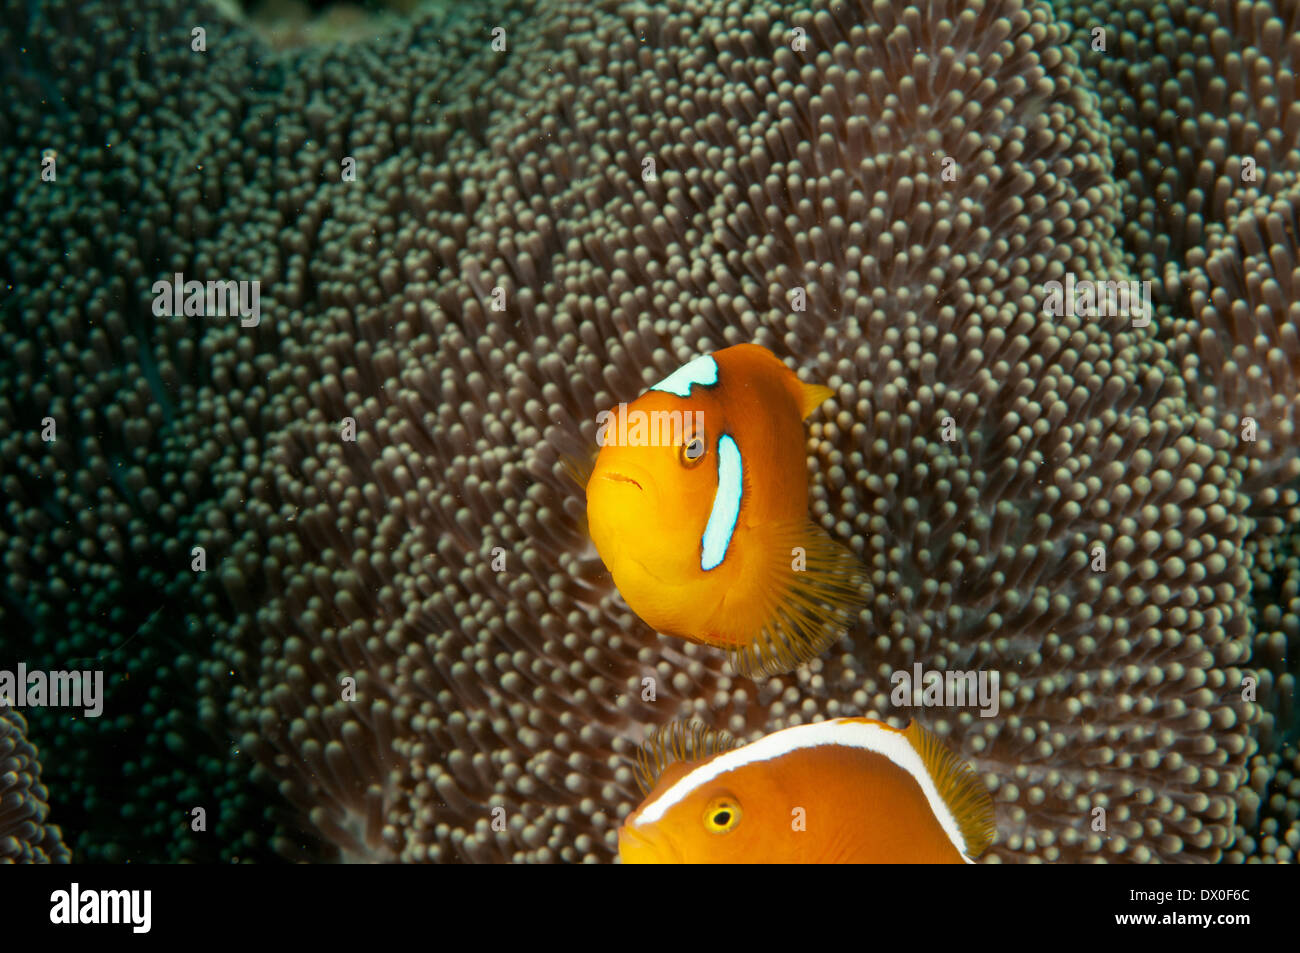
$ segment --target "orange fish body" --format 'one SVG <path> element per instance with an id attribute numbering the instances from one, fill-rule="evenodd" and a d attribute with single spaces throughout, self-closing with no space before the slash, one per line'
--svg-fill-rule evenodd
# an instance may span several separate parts
<path id="1" fill-rule="evenodd" d="M 744 747 L 723 751 L 698 761 L 673 763 L 656 778 L 652 791 L 619 831 L 620 857 L 624 863 L 966 863 L 986 850 L 993 837 L 992 802 L 976 773 L 915 721 L 902 731 L 866 718 L 844 718 L 782 730 Z"/>
<path id="2" fill-rule="evenodd" d="M 829 389 L 803 383 L 770 352 L 753 344 L 739 344 L 690 363 L 631 403 L 606 414 L 598 440 L 602 446 L 586 488 L 590 536 L 629 607 L 659 632 L 729 649 L 741 674 L 771 674 L 790 670 L 818 653 L 843 630 L 858 589 L 857 561 L 807 520 L 808 477 L 802 419 L 833 393 Z"/>

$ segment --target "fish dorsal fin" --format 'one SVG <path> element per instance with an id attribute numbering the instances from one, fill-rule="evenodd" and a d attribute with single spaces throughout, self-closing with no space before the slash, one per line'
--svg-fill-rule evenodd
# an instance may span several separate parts
<path id="1" fill-rule="evenodd" d="M 641 746 L 637 754 L 635 776 L 642 795 L 648 795 L 665 774 L 683 773 L 686 768 L 720 753 L 739 747 L 736 739 L 726 732 L 711 728 L 698 721 L 687 722 L 679 719 L 668 722 L 654 731 Z"/>
<path id="2" fill-rule="evenodd" d="M 931 777 L 940 796 L 956 821 L 965 845 L 964 852 L 970 859 L 980 856 L 992 843 L 995 833 L 992 800 L 987 789 L 974 769 L 951 750 L 935 735 L 921 726 L 916 720 L 912 720 L 904 732 Z"/>
<path id="3" fill-rule="evenodd" d="M 759 345 L 746 343 L 727 349 L 754 361 L 757 366 L 773 368 L 778 375 L 785 390 L 792 395 L 799 409 L 801 419 L 806 419 L 817 408 L 835 393 L 833 389 L 820 385 L 805 382 L 799 379 L 796 373 L 770 351 Z"/>
<path id="4" fill-rule="evenodd" d="M 801 418 L 806 419 L 817 408 L 835 393 L 832 389 L 824 386 L 797 381 L 800 394 L 799 398 Z"/>

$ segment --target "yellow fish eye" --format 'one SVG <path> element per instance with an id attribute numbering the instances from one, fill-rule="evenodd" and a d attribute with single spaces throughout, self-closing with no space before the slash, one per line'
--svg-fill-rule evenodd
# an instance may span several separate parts
<path id="1" fill-rule="evenodd" d="M 703 460 L 706 452 L 706 444 L 702 434 L 697 434 L 684 443 L 679 450 L 679 456 L 682 464 L 689 468 L 693 467 Z"/>
<path id="2" fill-rule="evenodd" d="M 733 799 L 729 797 L 718 797 L 711 800 L 706 808 L 704 815 L 704 822 L 706 829 L 715 834 L 724 834 L 730 832 L 738 824 L 742 814 L 739 804 Z"/>

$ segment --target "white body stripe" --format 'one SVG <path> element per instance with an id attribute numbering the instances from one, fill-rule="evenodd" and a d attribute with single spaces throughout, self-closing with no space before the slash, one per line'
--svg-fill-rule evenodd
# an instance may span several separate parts
<path id="1" fill-rule="evenodd" d="M 729 434 L 722 434 L 717 444 L 718 467 L 718 482 L 713 503 L 702 538 L 701 567 L 702 571 L 710 571 L 722 563 L 726 556 L 735 531 L 742 502 L 743 482 L 743 464 L 740 451 L 734 439 Z"/>
<path id="2" fill-rule="evenodd" d="M 686 774 L 654 800 L 645 804 L 634 826 L 648 825 L 657 822 L 674 806 L 682 801 L 695 790 L 724 774 L 749 764 L 772 760 L 798 750 L 826 745 L 848 746 L 879 754 L 907 772 L 919 785 L 941 827 L 967 863 L 971 863 L 959 825 L 937 790 L 919 755 L 903 734 L 877 725 L 841 719 L 792 727 L 776 732 L 748 745 L 726 752 Z"/>

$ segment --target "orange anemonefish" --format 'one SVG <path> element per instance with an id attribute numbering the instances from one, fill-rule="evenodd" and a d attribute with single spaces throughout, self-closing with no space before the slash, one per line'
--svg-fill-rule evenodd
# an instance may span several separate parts
<path id="1" fill-rule="evenodd" d="M 914 720 L 904 731 L 867 718 L 842 718 L 783 729 L 740 748 L 720 732 L 674 722 L 659 731 L 642 747 L 637 779 L 650 793 L 619 830 L 619 855 L 623 863 L 972 863 L 991 844 L 994 834 L 992 799 L 975 771 Z"/>
<path id="2" fill-rule="evenodd" d="M 633 401 L 603 415 L 596 441 L 602 445 L 586 485 L 589 536 L 628 606 L 658 632 L 728 649 L 735 671 L 749 677 L 787 672 L 820 654 L 848 625 L 863 577 L 861 562 L 808 519 L 808 476 L 802 420 L 833 393 L 829 388 L 803 383 L 768 350 L 753 344 L 740 344 L 691 361 Z"/>

